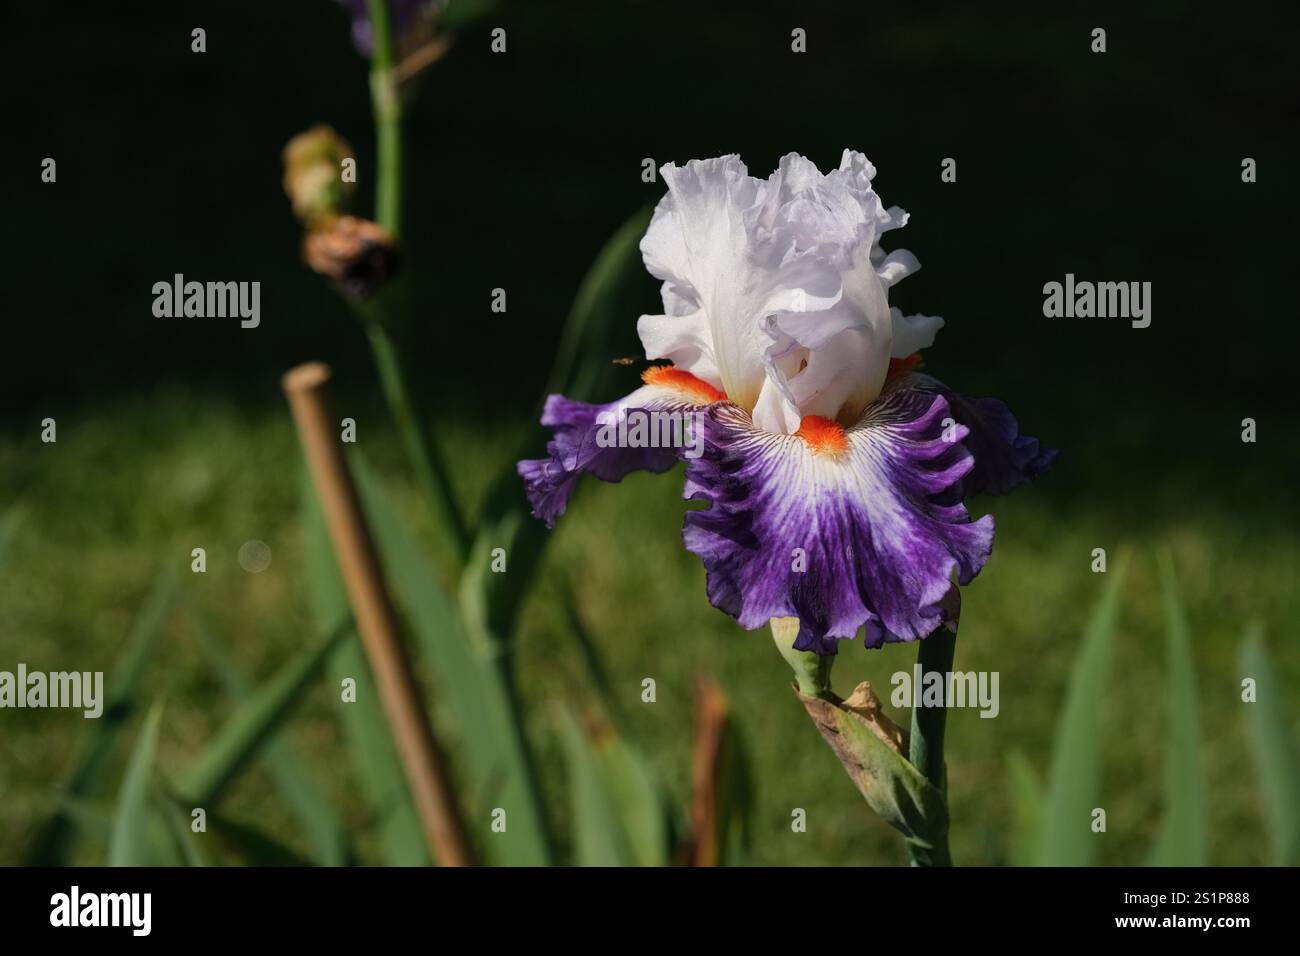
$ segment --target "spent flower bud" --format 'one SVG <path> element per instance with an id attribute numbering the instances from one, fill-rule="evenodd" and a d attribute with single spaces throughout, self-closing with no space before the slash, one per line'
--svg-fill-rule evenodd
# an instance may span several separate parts
<path id="1" fill-rule="evenodd" d="M 358 301 L 370 298 L 379 287 L 396 273 L 398 266 L 398 254 L 391 234 L 373 222 L 352 216 L 342 216 L 324 220 L 309 232 L 304 241 L 304 258 L 314 271 L 332 280 L 346 297 Z"/>
<path id="2" fill-rule="evenodd" d="M 292 203 L 295 215 L 308 227 L 342 212 L 356 187 L 355 178 L 345 177 L 344 161 L 355 157 L 351 145 L 328 125 L 318 124 L 289 140 L 283 151 L 284 173 L 284 188 Z"/>

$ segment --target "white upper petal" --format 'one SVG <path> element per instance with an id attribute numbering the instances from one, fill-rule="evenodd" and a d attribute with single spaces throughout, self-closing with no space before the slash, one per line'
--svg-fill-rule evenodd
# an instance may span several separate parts
<path id="1" fill-rule="evenodd" d="M 903 278 L 920 270 L 920 264 L 913 254 L 903 248 L 886 254 L 873 264 L 879 279 L 887 290 Z"/>
<path id="2" fill-rule="evenodd" d="M 666 358 L 725 392 L 730 400 L 752 412 L 757 426 L 781 433 L 793 432 L 805 414 L 852 419 L 882 389 L 890 358 L 904 345 L 928 346 L 942 321 L 921 316 L 905 317 L 888 306 L 887 289 L 920 266 L 904 249 L 885 254 L 878 244 L 880 233 L 903 226 L 908 216 L 897 208 L 885 208 L 870 185 L 876 171 L 862 154 L 846 150 L 839 169 L 823 175 L 811 161 L 792 153 L 784 157 L 767 182 L 751 177 L 736 155 L 661 168 L 669 192 L 659 204 L 640 247 L 648 270 L 662 281 L 665 315 L 643 316 L 637 326 L 648 358 Z"/>
<path id="3" fill-rule="evenodd" d="M 920 350 L 931 346 L 939 329 L 943 326 L 944 320 L 937 316 L 914 315 L 906 317 L 899 308 L 891 308 L 893 337 L 891 358 L 904 358 Z"/>
<path id="4" fill-rule="evenodd" d="M 688 314 L 642 315 L 638 321 L 637 330 L 648 359 L 668 359 L 675 366 L 692 374 L 716 388 L 721 389 L 721 379 L 714 356 L 708 321 L 702 308 Z M 669 303 L 665 294 L 665 306 Z"/>

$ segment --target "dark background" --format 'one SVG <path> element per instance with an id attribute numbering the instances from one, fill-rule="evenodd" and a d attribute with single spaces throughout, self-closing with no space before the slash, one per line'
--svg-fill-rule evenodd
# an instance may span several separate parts
<path id="1" fill-rule="evenodd" d="M 641 159 L 664 163 L 737 151 L 761 178 L 791 149 L 832 167 L 845 146 L 865 151 L 878 168 L 877 191 L 912 212 L 912 224 L 889 238 L 917 253 L 925 268 L 895 291 L 901 307 L 947 318 L 930 370 L 971 392 L 998 391 L 1030 426 L 1068 449 L 1053 489 L 1083 495 L 1132 476 L 1176 476 L 1210 495 L 1276 491 L 1272 467 L 1220 479 L 1222 453 L 1239 449 L 1240 419 L 1256 417 L 1262 438 L 1250 453 L 1280 467 L 1292 461 L 1296 186 L 1286 127 L 1296 114 L 1293 32 L 1263 5 L 1196 16 L 1176 2 L 1119 14 L 1055 4 L 1051 16 L 989 11 L 919 13 L 902 4 L 509 3 L 463 30 L 452 52 L 429 72 L 409 111 L 408 262 L 420 308 L 406 339 L 424 401 L 461 415 L 516 418 L 530 413 L 577 282 L 602 242 L 632 211 L 662 195 L 663 184 L 641 182 Z M 297 361 L 322 357 L 359 382 L 372 375 L 358 325 L 299 258 L 300 229 L 280 188 L 282 146 L 312 122 L 329 122 L 356 147 L 363 187 L 374 156 L 363 58 L 352 50 L 345 12 L 325 0 L 142 5 L 19 4 L 10 9 L 11 83 L 4 283 L 4 427 L 28 431 L 49 409 L 149 390 L 165 382 L 210 383 L 245 401 L 278 401 L 274 377 Z M 262 326 L 251 332 L 234 322 L 153 318 L 151 285 L 178 272 L 189 278 L 262 281 Z M 1153 325 L 1140 331 L 1121 319 L 1044 319 L 1041 286 L 1070 272 L 1080 279 L 1152 281 Z M 40 183 L 40 159 L 58 159 L 58 185 Z M 508 29 L 508 53 L 488 51 L 492 26 Z M 189 29 L 207 29 L 208 53 L 189 52 Z M 1108 53 L 1089 52 L 1092 27 L 1108 29 Z M 508 313 L 489 311 L 490 289 L 508 289 Z M 940 160 L 957 159 L 958 183 L 940 183 Z M 792 27 L 807 29 L 808 53 L 790 52 Z M 1258 183 L 1241 183 L 1242 157 L 1258 160 Z M 657 311 L 654 283 L 646 276 L 643 310 Z M 626 317 L 627 354 L 635 354 L 634 315 Z"/>

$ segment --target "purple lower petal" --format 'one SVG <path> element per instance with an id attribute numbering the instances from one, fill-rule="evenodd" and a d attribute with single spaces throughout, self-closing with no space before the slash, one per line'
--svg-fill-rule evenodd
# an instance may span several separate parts
<path id="1" fill-rule="evenodd" d="M 960 427 L 945 436 L 944 421 L 951 413 L 945 397 L 919 388 L 894 388 L 870 406 L 861 421 L 846 432 L 848 448 L 839 454 L 815 453 L 802 438 L 758 431 L 745 411 L 726 402 L 710 408 L 706 417 L 704 456 L 688 463 L 685 497 L 710 503 L 707 509 L 687 513 L 682 531 L 686 547 L 705 562 L 710 602 L 750 629 L 765 626 L 771 617 L 798 616 L 802 626 L 795 647 L 834 654 L 836 639 L 852 638 L 865 624 L 868 647 L 926 637 L 946 619 L 941 604 L 955 575 L 964 585 L 981 569 L 991 550 L 993 531 L 991 515 L 972 523 L 962 503 L 952 501 L 951 490 L 969 474 L 974 461 L 962 442 L 968 431 Z"/>
<path id="2" fill-rule="evenodd" d="M 1042 448 L 1038 439 L 1021 434 L 1018 422 L 1004 402 L 990 397 L 968 397 L 955 392 L 939 381 L 928 376 L 914 375 L 911 380 L 918 387 L 938 392 L 948 401 L 953 419 L 968 429 L 969 433 L 963 442 L 974 457 L 975 465 L 962 482 L 960 492 L 962 498 L 983 493 L 1004 494 L 1041 474 L 1052 464 L 1058 453 L 1057 449 Z"/>
<path id="3" fill-rule="evenodd" d="M 550 395 L 546 401 L 541 421 L 543 425 L 554 429 L 554 438 L 547 446 L 548 458 L 520 461 L 517 466 L 535 515 L 551 527 L 564 512 L 578 478 L 586 472 L 606 482 L 617 482 L 633 471 L 665 472 L 675 464 L 683 449 L 672 447 L 604 447 L 597 438 L 603 424 L 612 415 L 634 411 L 676 411 L 689 415 L 696 407 L 681 402 L 680 398 L 663 389 L 645 386 L 620 401 L 597 405 L 572 400 L 560 395 Z"/>

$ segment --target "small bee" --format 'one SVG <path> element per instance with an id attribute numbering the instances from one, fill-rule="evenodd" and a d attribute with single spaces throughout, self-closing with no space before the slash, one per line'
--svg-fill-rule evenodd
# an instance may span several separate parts
<path id="1" fill-rule="evenodd" d="M 619 358 L 611 359 L 611 364 L 622 366 L 630 366 L 636 363 L 637 359 L 634 357 L 623 357 Z"/>

